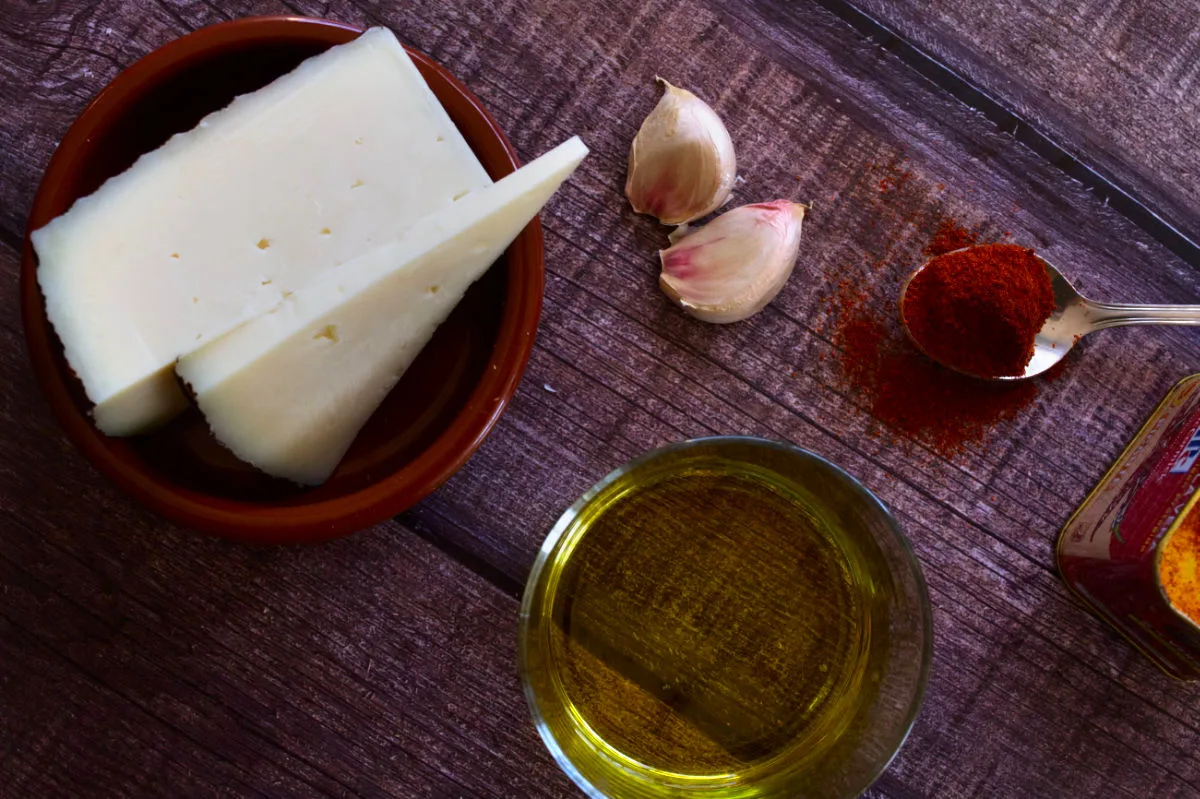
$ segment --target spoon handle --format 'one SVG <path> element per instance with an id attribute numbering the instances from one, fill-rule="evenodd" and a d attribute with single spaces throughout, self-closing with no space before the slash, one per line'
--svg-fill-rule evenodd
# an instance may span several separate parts
<path id="1" fill-rule="evenodd" d="M 1091 330 L 1097 330 L 1119 326 L 1148 324 L 1165 325 L 1200 325 L 1200 305 L 1131 305 L 1088 302 L 1084 311 Z"/>

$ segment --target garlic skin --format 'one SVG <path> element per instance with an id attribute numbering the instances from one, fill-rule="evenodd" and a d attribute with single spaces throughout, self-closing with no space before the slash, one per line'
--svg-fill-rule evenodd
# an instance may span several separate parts
<path id="1" fill-rule="evenodd" d="M 689 91 L 675 87 L 662 78 L 657 78 L 664 87 L 664 94 L 657 105 L 644 121 L 631 146 L 625 192 L 634 211 L 655 216 L 662 224 L 677 225 L 703 217 L 720 207 L 730 196 L 736 177 L 736 159 L 732 141 L 726 128 L 712 108 Z"/>
<path id="2" fill-rule="evenodd" d="M 784 200 L 747 205 L 731 210 L 659 253 L 661 262 L 660 287 L 668 297 L 690 315 L 709 323 L 729 323 L 746 319 L 764 308 L 780 291 L 791 274 L 799 251 L 802 223 L 806 209 L 804 205 Z"/>

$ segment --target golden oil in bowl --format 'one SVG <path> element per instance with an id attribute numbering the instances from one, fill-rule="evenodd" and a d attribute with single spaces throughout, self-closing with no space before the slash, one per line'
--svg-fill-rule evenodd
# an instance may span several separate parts
<path id="1" fill-rule="evenodd" d="M 655 451 L 610 474 L 564 514 L 546 541 L 526 587 L 521 620 L 521 672 L 539 731 L 563 769 L 593 797 L 840 797 L 857 795 L 878 775 L 902 742 L 923 697 L 930 652 L 929 607 L 919 568 L 887 511 L 849 476 L 822 459 L 788 445 L 748 438 L 715 438 L 687 442 Z"/>

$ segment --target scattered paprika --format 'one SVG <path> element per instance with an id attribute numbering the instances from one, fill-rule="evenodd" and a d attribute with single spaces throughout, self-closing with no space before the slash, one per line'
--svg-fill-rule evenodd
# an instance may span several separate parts
<path id="1" fill-rule="evenodd" d="M 930 257 L 935 257 L 976 244 L 978 236 L 974 230 L 967 230 L 952 219 L 944 218 L 939 221 L 938 226 L 929 242 L 924 249 L 924 254 Z"/>
<path id="2" fill-rule="evenodd" d="M 928 359 L 917 350 L 900 325 L 897 303 L 902 282 L 923 251 L 930 258 L 974 244 L 987 233 L 978 226 L 967 228 L 938 207 L 929 206 L 932 187 L 908 170 L 902 158 L 889 163 L 875 164 L 855 196 L 863 208 L 861 233 L 869 244 L 859 256 L 840 262 L 829 276 L 829 328 L 834 346 L 828 354 L 836 365 L 841 386 L 880 424 L 868 428 L 870 436 L 882 437 L 916 455 L 915 445 L 929 449 L 940 457 L 951 457 L 982 443 L 1034 403 L 1045 384 L 1059 372 L 1057 366 L 1040 381 L 982 381 L 961 375 Z"/>
<path id="3" fill-rule="evenodd" d="M 1008 382 L 982 381 L 954 372 L 926 358 L 912 346 L 898 326 L 894 309 L 890 314 L 871 306 L 854 283 L 843 284 L 838 304 L 840 314 L 835 331 L 842 376 L 864 400 L 872 416 L 889 429 L 923 443 L 944 456 L 957 454 L 970 444 L 982 441 L 1000 423 L 1013 418 L 1037 397 L 1037 384 L 1028 381 Z"/>
<path id="4" fill-rule="evenodd" d="M 902 311 L 905 323 L 917 344 L 931 357 L 959 371 L 982 377 L 1020 376 L 1031 359 L 1037 334 L 1056 307 L 1051 284 L 1041 260 L 1029 249 L 1010 244 L 977 245 L 933 258 L 913 279 L 904 296 Z"/>

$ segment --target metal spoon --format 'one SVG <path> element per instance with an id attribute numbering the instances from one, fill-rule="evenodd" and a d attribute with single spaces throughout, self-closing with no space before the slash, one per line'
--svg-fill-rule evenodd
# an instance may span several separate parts
<path id="1" fill-rule="evenodd" d="M 1200 325 L 1200 306 L 1174 305 L 1136 305 L 1099 303 L 1083 297 L 1055 267 L 1039 257 L 1050 279 L 1056 307 L 1036 337 L 1034 354 L 1022 375 L 1001 377 L 981 375 L 971 376 L 997 380 L 1022 380 L 1041 374 L 1059 362 L 1083 336 L 1098 330 L 1119 326 L 1149 324 L 1170 325 Z M 912 273 L 906 281 L 901 292 L 901 321 L 911 341 L 928 356 L 909 329 L 904 317 L 904 299 L 913 278 L 928 266 L 927 262 Z M 956 368 L 948 364 L 942 364 L 952 369 Z"/>

